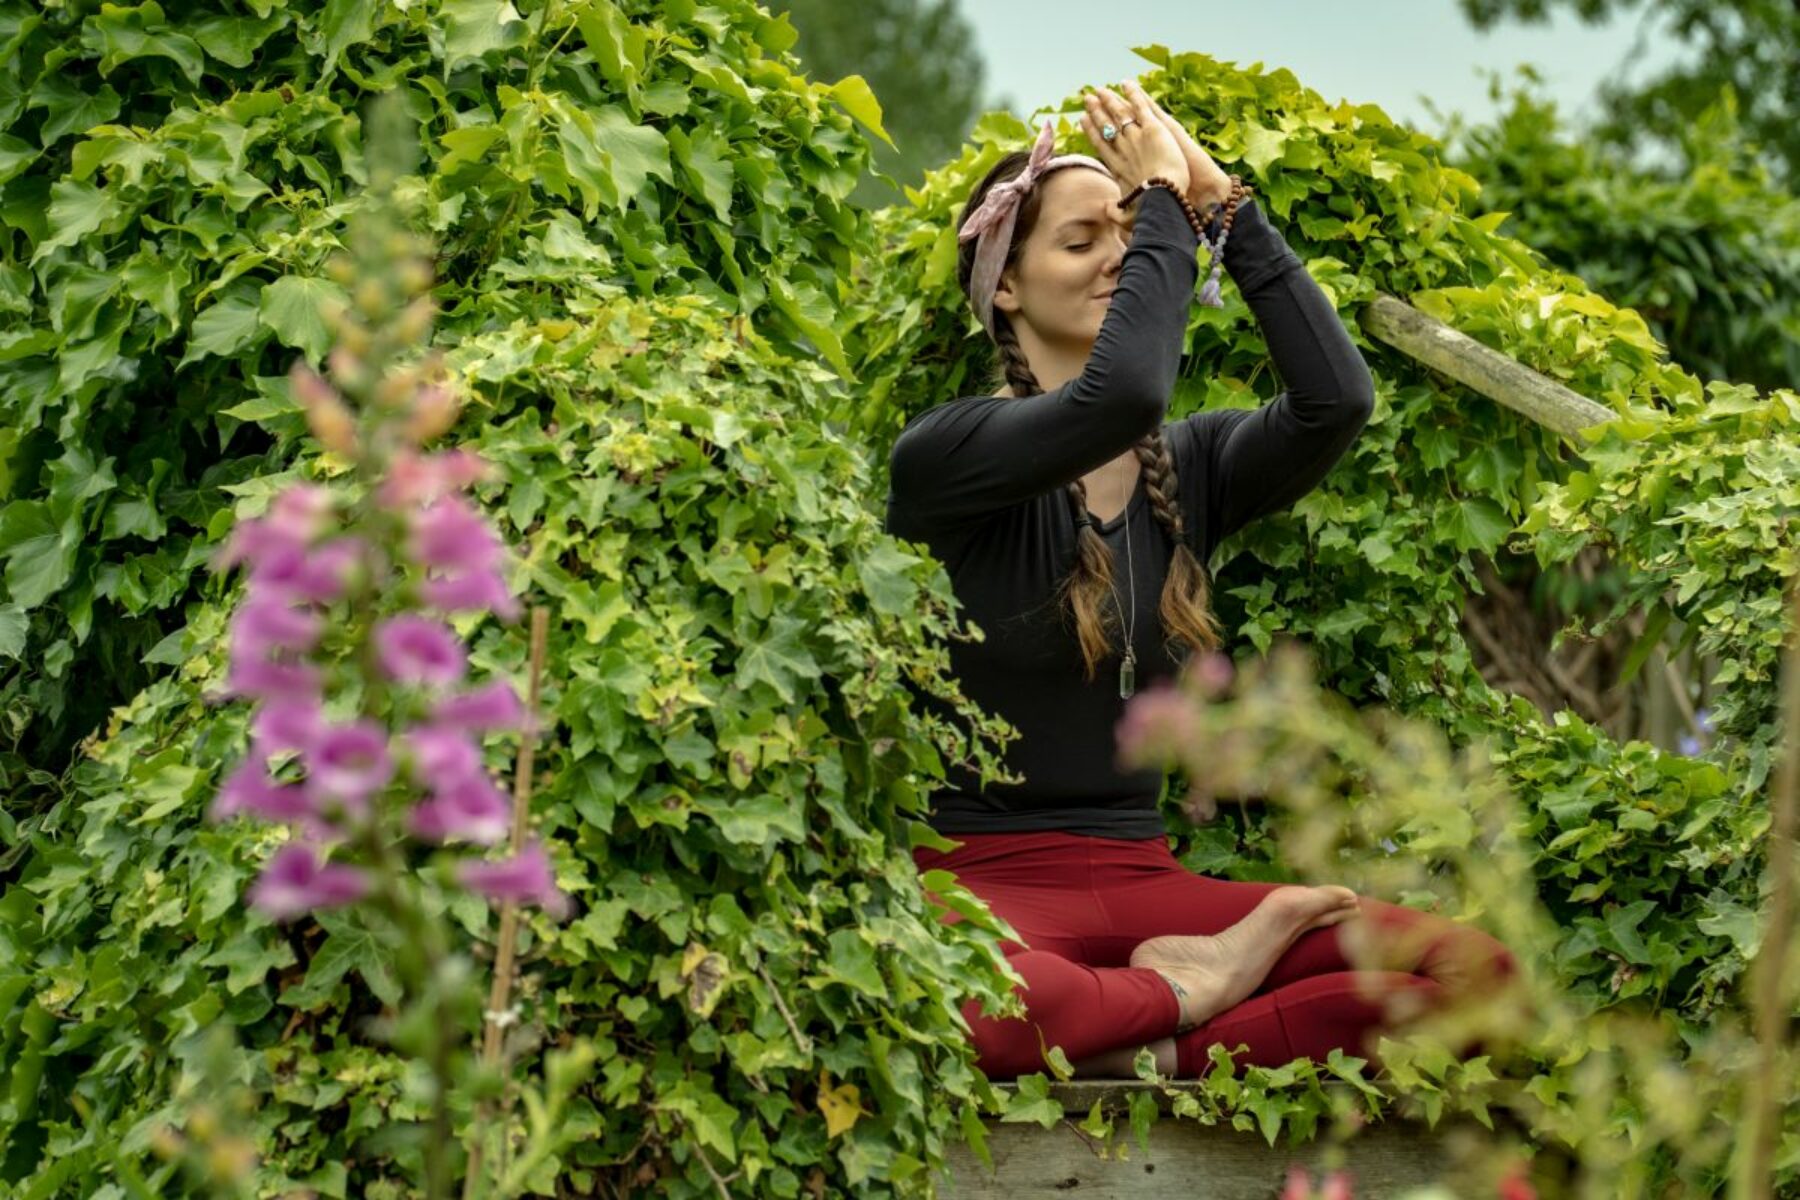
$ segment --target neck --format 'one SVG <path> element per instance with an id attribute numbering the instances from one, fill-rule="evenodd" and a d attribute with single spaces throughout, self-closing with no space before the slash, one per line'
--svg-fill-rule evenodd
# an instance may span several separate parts
<path id="1" fill-rule="evenodd" d="M 1047 392 L 1079 376 L 1084 369 L 1093 349 L 1093 341 L 1082 343 L 1048 342 L 1042 339 L 1028 326 L 1021 323 L 1015 327 L 1019 344 L 1041 389 Z"/>

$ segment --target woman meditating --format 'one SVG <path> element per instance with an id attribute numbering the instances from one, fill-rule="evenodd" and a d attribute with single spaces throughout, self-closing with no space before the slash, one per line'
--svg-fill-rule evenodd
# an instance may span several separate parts
<path id="1" fill-rule="evenodd" d="M 1020 730 L 1002 762 L 1025 782 L 985 787 L 958 764 L 933 800 L 932 825 L 958 848 L 914 850 L 919 869 L 948 868 L 1021 936 L 1003 947 L 1022 979 L 1028 1019 L 988 1017 L 966 1004 L 979 1066 L 992 1079 L 1043 1070 L 1047 1047 L 1060 1046 L 1080 1076 L 1131 1077 L 1134 1057 L 1148 1045 L 1162 1074 L 1191 1079 L 1209 1068 L 1208 1046 L 1248 1044 L 1236 1062 L 1270 1066 L 1340 1048 L 1375 1061 L 1374 1033 L 1514 974 L 1514 957 L 1492 936 L 1441 917 L 1358 896 L 1349 889 L 1230 881 L 1191 873 L 1172 856 L 1160 811 L 1161 768 L 1120 769 L 1114 732 L 1136 687 L 1176 675 L 1187 655 L 1220 647 L 1204 565 L 1220 541 L 1250 520 L 1285 508 L 1314 488 L 1351 445 L 1373 410 L 1373 379 L 1334 309 L 1237 176 L 1228 176 L 1139 86 L 1089 93 L 1081 126 L 1099 155 L 1053 155 L 1053 125 L 1046 119 L 1033 150 L 1004 157 L 974 190 L 959 221 L 959 280 L 995 345 L 1005 388 L 940 404 L 910 420 L 893 448 L 887 530 L 930 547 L 985 641 L 953 643 L 951 665 L 970 697 Z M 1286 390 L 1257 410 L 1209 410 L 1167 423 L 1204 232 L 1212 260 L 1201 303 L 1217 306 L 1221 262 L 1257 319 Z M 1372 969 L 1353 971 L 1350 945 L 1374 947 Z"/>

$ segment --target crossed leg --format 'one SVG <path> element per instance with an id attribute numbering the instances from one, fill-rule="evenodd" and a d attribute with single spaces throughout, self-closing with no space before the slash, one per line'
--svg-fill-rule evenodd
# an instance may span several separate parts
<path id="1" fill-rule="evenodd" d="M 1234 1057 L 1238 1064 L 1277 1065 L 1302 1056 L 1324 1059 L 1334 1046 L 1375 1061 L 1374 1035 L 1515 975 L 1518 966 L 1510 952 L 1490 935 L 1439 916 L 1365 898 L 1359 915 L 1332 926 L 1304 931 L 1278 959 L 1250 997 L 1184 1034 L 1171 1037 L 1181 1009 L 1164 979 L 1137 952 L 1150 938 L 1213 936 L 1247 917 L 1278 884 L 1218 880 L 1183 869 L 1160 839 L 1138 842 L 1082 839 L 1079 888 L 1043 878 L 999 880 L 978 870 L 957 873 L 1023 940 L 1002 943 L 1009 962 L 1025 981 L 1027 1019 L 983 1017 L 975 1000 L 963 1006 L 980 1068 L 991 1078 L 1008 1078 L 1042 1069 L 1044 1049 L 1059 1044 L 1079 1073 L 1129 1075 L 1129 1061 L 1142 1046 L 1157 1048 L 1160 1067 L 1186 1079 L 1208 1070 L 1210 1045 L 1248 1046 Z M 961 915 L 947 909 L 941 919 L 953 924 Z"/>
<path id="2" fill-rule="evenodd" d="M 1502 943 L 1484 932 L 1437 915 L 1362 897 L 1358 914 L 1338 924 L 1301 932 L 1248 998 L 1174 1040 L 1175 1077 L 1191 1078 L 1209 1069 L 1208 1047 L 1220 1042 L 1233 1051 L 1238 1065 L 1278 1065 L 1302 1056 L 1323 1060 L 1335 1046 L 1379 1065 L 1376 1035 L 1397 1030 L 1418 1017 L 1478 996 L 1489 998 L 1518 974 L 1516 959 Z M 1163 846 L 1104 852 L 1095 864 L 1095 892 L 1107 916 L 1108 936 L 1093 940 L 1097 964 L 1155 962 L 1144 943 L 1155 938 L 1211 936 L 1240 920 L 1281 884 L 1219 880 L 1185 870 Z"/>

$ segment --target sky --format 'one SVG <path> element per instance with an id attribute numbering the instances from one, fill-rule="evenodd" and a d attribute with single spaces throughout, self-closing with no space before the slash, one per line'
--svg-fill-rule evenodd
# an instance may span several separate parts
<path id="1" fill-rule="evenodd" d="M 1254 0 L 1222 3 L 1202 0 L 958 0 L 960 11 L 973 28 L 985 62 L 986 94 L 993 108 L 1007 107 L 1027 121 L 1036 107 L 1055 105 L 1085 84 L 1106 85 L 1156 69 L 1130 48 L 1159 42 L 1176 52 L 1198 51 L 1245 68 L 1261 60 L 1267 72 L 1284 66 L 1327 101 L 1374 102 L 1396 120 L 1436 134 L 1443 126 L 1428 104 L 1445 114 L 1458 110 L 1471 124 L 1487 121 L 1505 106 L 1489 100 L 1480 68 L 1500 69 L 1505 88 L 1520 86 L 1512 64 L 1529 61 L 1545 78 L 1534 90 L 1555 100 L 1564 125 L 1573 128 L 1596 111 L 1591 100 L 1598 84 L 1625 63 L 1627 80 L 1641 80 L 1685 56 L 1657 19 L 1642 12 L 1623 13 L 1606 25 L 1591 28 L 1563 10 L 1546 25 L 1507 22 L 1485 33 L 1475 31 L 1453 0 Z M 1633 58 L 1633 42 L 1641 28 L 1644 48 Z"/>

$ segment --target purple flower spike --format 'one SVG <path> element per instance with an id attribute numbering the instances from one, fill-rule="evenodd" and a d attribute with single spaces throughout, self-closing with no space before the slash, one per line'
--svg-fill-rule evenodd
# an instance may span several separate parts
<path id="1" fill-rule="evenodd" d="M 233 615 L 231 633 L 232 655 L 263 656 L 276 649 L 304 652 L 315 646 L 322 629 L 322 621 L 318 615 L 292 606 L 285 595 L 252 588 Z"/>
<path id="2" fill-rule="evenodd" d="M 480 513 L 459 497 L 452 495 L 441 498 L 414 514 L 408 552 L 418 562 L 426 566 L 461 572 L 492 570 L 500 561 L 501 547 L 493 531 Z"/>
<path id="3" fill-rule="evenodd" d="M 511 822 L 511 806 L 508 798 L 483 772 L 463 778 L 412 809 L 409 818 L 410 829 L 419 837 L 438 842 L 461 840 L 483 845 L 493 845 L 506 838 Z"/>
<path id="4" fill-rule="evenodd" d="M 456 876 L 460 883 L 495 900 L 537 904 L 553 916 L 560 918 L 569 914 L 570 900 L 556 886 L 547 854 L 541 841 L 532 839 L 514 858 L 495 862 L 467 860 L 456 865 Z"/>
<path id="5" fill-rule="evenodd" d="M 451 576 L 427 578 L 420 586 L 420 596 L 428 606 L 446 612 L 488 610 L 509 621 L 520 614 L 520 606 L 496 571 L 478 570 Z"/>
<path id="6" fill-rule="evenodd" d="M 1715 731 L 1711 710 L 1703 707 L 1696 711 L 1696 722 L 1700 730 L 1707 733 L 1711 733 Z"/>
<path id="7" fill-rule="evenodd" d="M 526 713 L 511 685 L 501 680 L 440 700 L 433 709 L 432 720 L 439 725 L 475 732 L 518 729 L 524 724 Z"/>
<path id="8" fill-rule="evenodd" d="M 439 686 L 458 682 L 465 674 L 467 662 L 465 649 L 453 630 L 442 623 L 416 614 L 404 614 L 379 622 L 373 635 L 377 660 L 384 674 L 396 682 Z"/>
<path id="9" fill-rule="evenodd" d="M 250 890 L 250 904 L 275 921 L 282 922 L 314 909 L 337 906 L 353 902 L 367 893 L 370 882 L 363 871 L 345 865 L 321 863 L 314 846 L 296 841 L 284 846 L 276 852 Z"/>
<path id="10" fill-rule="evenodd" d="M 1700 741 L 1691 735 L 1684 734 L 1678 739 L 1678 752 L 1685 756 L 1695 756 L 1701 753 L 1702 747 Z"/>
<path id="11" fill-rule="evenodd" d="M 388 737 L 386 729 L 371 721 L 360 721 L 342 725 L 324 725 L 310 747 L 305 759 L 308 771 L 308 785 L 317 801 L 340 800 L 349 810 L 359 813 L 365 811 L 368 797 L 386 784 L 393 774 L 394 764 L 388 752 Z"/>
<path id="12" fill-rule="evenodd" d="M 436 791 L 443 791 L 483 771 L 481 749 L 460 730 L 444 727 L 426 726 L 414 730 L 407 735 L 407 746 L 411 756 L 411 772 L 416 781 Z"/>

